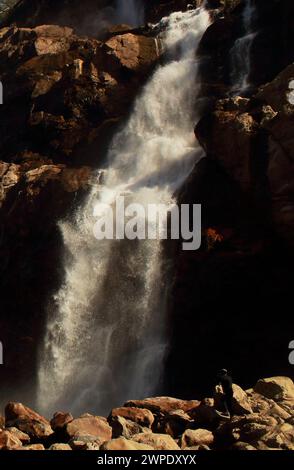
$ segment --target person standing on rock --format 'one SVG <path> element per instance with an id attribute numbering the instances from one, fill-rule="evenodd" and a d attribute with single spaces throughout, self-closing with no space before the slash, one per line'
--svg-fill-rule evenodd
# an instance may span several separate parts
<path id="1" fill-rule="evenodd" d="M 233 384 L 232 377 L 228 375 L 228 371 L 225 369 L 221 369 L 218 374 L 217 377 L 217 381 L 218 385 L 222 387 L 223 397 L 223 402 L 227 415 L 231 417 L 233 413 L 232 411 L 233 389 Z"/>

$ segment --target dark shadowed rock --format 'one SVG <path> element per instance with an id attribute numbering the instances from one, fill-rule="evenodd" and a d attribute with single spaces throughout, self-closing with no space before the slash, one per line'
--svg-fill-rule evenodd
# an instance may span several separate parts
<path id="1" fill-rule="evenodd" d="M 54 431 L 57 431 L 62 429 L 70 422 L 74 419 L 71 413 L 60 412 L 56 412 L 50 422 L 51 426 Z"/>
<path id="2" fill-rule="evenodd" d="M 218 415 L 215 410 L 214 398 L 206 398 L 201 401 L 200 405 L 190 411 L 189 410 L 189 414 L 194 421 L 197 426 L 201 426 L 202 424 L 209 425 L 219 419 Z"/>
<path id="3" fill-rule="evenodd" d="M 234 444 L 233 444 L 232 448 L 233 450 L 242 451 L 253 451 L 257 450 L 256 448 L 249 444 L 245 442 L 238 442 Z"/>
<path id="4" fill-rule="evenodd" d="M 110 424 L 112 428 L 112 436 L 113 438 L 124 437 L 127 439 L 132 439 L 133 436 L 140 433 L 147 433 L 152 431 L 148 428 L 145 428 L 137 423 L 130 420 L 126 419 L 121 416 L 116 416 L 111 419 L 111 420 Z"/>
<path id="5" fill-rule="evenodd" d="M 158 431 L 169 435 L 174 438 L 178 438 L 186 429 L 190 427 L 193 421 L 191 417 L 186 413 L 182 410 L 174 410 L 165 415 L 162 419 L 158 425 Z"/>

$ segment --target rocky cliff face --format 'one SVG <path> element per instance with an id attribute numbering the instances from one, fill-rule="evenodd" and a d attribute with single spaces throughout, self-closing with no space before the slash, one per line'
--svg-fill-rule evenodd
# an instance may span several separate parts
<path id="1" fill-rule="evenodd" d="M 209 0 L 214 21 L 202 40 L 201 51 L 203 58 L 203 95 L 206 105 L 203 117 L 194 130 L 208 157 L 197 165 L 180 195 L 180 201 L 203 204 L 203 242 L 201 250 L 191 254 L 179 252 L 176 258 L 176 272 L 170 304 L 171 318 L 174 334 L 167 372 L 167 386 L 171 392 L 185 396 L 210 390 L 209 381 L 217 368 L 225 366 L 232 369 L 237 380 L 248 385 L 262 375 L 292 374 L 288 361 L 289 327 L 291 323 L 293 234 L 293 85 L 293 1 L 255 1 L 257 36 L 251 51 L 250 89 L 244 97 L 229 96 L 231 86 L 229 53 L 242 29 L 244 2 Z M 112 135 L 128 114 L 132 101 L 160 58 L 156 43 L 149 27 L 134 29 L 130 26 L 110 27 L 114 2 L 104 1 L 71 1 L 31 0 L 21 2 L 8 18 L 0 31 L 0 78 L 4 85 L 4 103 L 0 108 L 0 212 L 1 306 L 0 337 L 7 346 L 6 366 L 0 369 L 2 379 L 10 388 L 34 381 L 37 345 L 44 325 L 47 296 L 59 286 L 63 275 L 61 259 L 62 243 L 56 223 L 62 218 L 69 216 L 94 182 L 94 169 L 103 167 L 105 151 Z M 156 21 L 173 10 L 184 9 L 191 2 L 183 0 L 153 0 L 146 3 L 146 21 Z"/>
<path id="2" fill-rule="evenodd" d="M 208 155 L 195 169 L 182 193 L 182 202 L 202 202 L 204 242 L 200 251 L 191 256 L 180 251 L 177 262 L 177 272 L 171 308 L 175 327 L 174 344 L 170 360 L 170 371 L 172 391 L 187 393 L 196 386 L 193 374 L 195 356 L 204 358 L 197 366 L 196 376 L 211 377 L 216 364 L 227 364 L 245 384 L 257 378 L 261 368 L 268 373 L 281 371 L 293 373 L 288 363 L 289 325 L 294 324 L 287 306 L 291 301 L 294 228 L 293 223 L 293 104 L 292 91 L 294 72 L 292 63 L 293 53 L 292 2 L 256 2 L 255 27 L 257 33 L 250 52 L 250 86 L 242 97 L 230 95 L 230 54 L 238 33 L 242 35 L 242 16 L 244 12 L 244 2 L 226 2 L 226 9 L 218 9 L 215 14 L 216 19 L 203 37 L 201 51 L 206 59 L 203 69 L 204 79 L 203 94 L 210 98 L 207 109 L 194 131 Z M 208 385 L 206 380 L 203 389 Z"/>

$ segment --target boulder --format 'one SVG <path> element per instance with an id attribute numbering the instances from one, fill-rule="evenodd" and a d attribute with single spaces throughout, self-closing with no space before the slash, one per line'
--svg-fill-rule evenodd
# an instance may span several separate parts
<path id="1" fill-rule="evenodd" d="M 253 411 L 255 413 L 265 414 L 269 413 L 271 406 L 276 403 L 274 401 L 252 391 L 249 395 L 247 392 L 247 395 Z"/>
<path id="2" fill-rule="evenodd" d="M 22 446 L 22 443 L 19 438 L 8 430 L 3 430 L 1 431 L 0 432 L 0 450 L 12 450 L 21 446 Z"/>
<path id="3" fill-rule="evenodd" d="M 276 403 L 273 403 L 270 407 L 268 414 L 273 417 L 280 420 L 285 421 L 289 420 L 291 418 L 291 414 L 289 413 L 284 409 Z"/>
<path id="4" fill-rule="evenodd" d="M 120 438 L 114 439 L 113 439 L 101 445 L 100 450 L 107 451 L 125 451 L 136 450 L 141 451 L 150 450 L 154 450 L 154 447 L 153 447 L 149 445 L 137 442 L 133 440 L 128 440 L 123 437 Z"/>
<path id="5" fill-rule="evenodd" d="M 45 449 L 45 447 L 41 444 L 33 444 L 29 445 L 21 447 L 15 449 L 13 450 L 33 451 L 44 451 Z"/>
<path id="6" fill-rule="evenodd" d="M 5 199 L 11 188 L 12 188 L 19 182 L 20 178 L 20 166 L 15 164 L 11 164 L 4 162 L 0 162 L 0 208 L 3 203 Z"/>
<path id="7" fill-rule="evenodd" d="M 119 416 L 139 424 L 141 426 L 147 427 L 151 428 L 154 422 L 154 417 L 150 410 L 142 408 L 130 407 L 122 407 L 113 409 L 110 414 L 108 419 L 110 423 L 114 417 Z"/>
<path id="8" fill-rule="evenodd" d="M 255 384 L 254 391 L 266 397 L 274 400 L 279 402 L 285 400 L 290 399 L 294 399 L 294 384 L 291 378 L 280 376 L 282 377 L 274 377 L 261 379 Z"/>
<path id="9" fill-rule="evenodd" d="M 57 443 L 55 443 L 50 446 L 49 450 L 58 451 L 68 451 L 72 450 L 72 449 L 69 444 Z"/>
<path id="10" fill-rule="evenodd" d="M 119 66 L 134 71 L 138 70 L 142 72 L 158 59 L 158 54 L 155 39 L 151 37 L 137 36 L 131 33 L 127 33 L 123 35 L 115 35 L 105 43 L 105 47 L 110 58 L 115 59 Z"/>
<path id="11" fill-rule="evenodd" d="M 125 405 L 126 407 L 130 407 L 145 408 L 149 410 L 154 413 L 160 413 L 164 415 L 171 412 L 171 411 L 180 410 L 187 412 L 200 405 L 200 401 L 196 400 L 183 400 L 175 398 L 169 397 L 155 397 L 153 398 L 149 398 L 142 400 L 132 400 L 128 401 Z"/>
<path id="12" fill-rule="evenodd" d="M 208 425 L 212 423 L 216 420 L 220 418 L 219 417 L 215 410 L 214 403 L 214 399 L 212 398 L 206 398 L 201 401 L 200 405 L 190 411 L 189 410 L 189 414 L 198 426 L 204 425 L 202 424 Z"/>
<path id="13" fill-rule="evenodd" d="M 251 413 L 253 411 L 246 393 L 241 387 L 235 384 L 233 384 L 233 398 L 232 403 L 233 413 L 239 415 Z"/>
<path id="14" fill-rule="evenodd" d="M 99 440 L 100 439 L 96 440 L 90 437 L 84 436 L 83 435 L 82 440 L 74 439 L 73 439 L 69 441 L 69 445 L 72 450 L 79 451 L 85 451 L 92 450 L 97 451 L 100 449 L 101 443 Z"/>
<path id="15" fill-rule="evenodd" d="M 14 427 L 25 433 L 29 435 L 31 439 L 38 440 L 42 440 L 46 439 L 53 434 L 53 431 L 48 420 L 31 409 L 27 407 L 20 403 L 11 402 L 6 405 L 5 410 L 5 418 L 7 427 Z"/>
<path id="16" fill-rule="evenodd" d="M 63 429 L 66 425 L 74 419 L 71 413 L 57 412 L 56 412 L 50 422 L 51 426 L 54 431 L 58 431 Z"/>
<path id="17" fill-rule="evenodd" d="M 134 435 L 133 440 L 139 443 L 147 445 L 152 447 L 153 449 L 158 450 L 177 450 L 181 449 L 179 447 L 171 436 L 163 434 L 147 433 L 146 433 Z"/>
<path id="18" fill-rule="evenodd" d="M 270 448 L 288 450 L 294 450 L 294 429 L 292 424 L 288 423 L 283 423 L 278 426 L 274 429 L 270 429 L 268 433 L 261 439 L 263 443 Z"/>
<path id="19" fill-rule="evenodd" d="M 191 417 L 186 413 L 182 410 L 176 410 L 171 412 L 164 416 L 159 425 L 159 432 L 167 434 L 174 438 L 178 437 L 190 426 L 193 421 Z"/>
<path id="20" fill-rule="evenodd" d="M 253 412 L 249 399 L 246 393 L 239 385 L 233 384 L 233 391 L 232 408 L 233 414 L 240 415 L 251 413 Z M 214 398 L 215 404 L 215 409 L 223 409 L 223 404 L 224 396 L 220 388 L 217 388 Z"/>
<path id="21" fill-rule="evenodd" d="M 124 437 L 127 439 L 132 439 L 133 436 L 140 433 L 146 433 L 151 432 L 150 428 L 145 428 L 140 425 L 139 424 L 132 421 L 126 419 L 120 416 L 117 416 L 112 418 L 110 424 L 112 428 L 112 436 L 113 438 Z"/>
<path id="22" fill-rule="evenodd" d="M 204 429 L 199 429 L 193 430 L 191 429 L 187 429 L 183 434 L 181 437 L 180 441 L 180 445 L 182 449 L 185 449 L 186 447 L 199 446 L 203 445 L 207 446 L 211 446 L 213 444 L 214 440 L 214 436 L 211 431 Z"/>
<path id="23" fill-rule="evenodd" d="M 257 413 L 253 413 L 242 417 L 234 417 L 225 430 L 223 434 L 223 439 L 230 436 L 233 441 L 244 442 L 252 445 L 257 448 L 259 444 L 268 433 L 272 431 L 275 435 L 278 422 L 274 417 L 266 415 L 261 415 Z"/>
<path id="24" fill-rule="evenodd" d="M 257 423 L 256 422 L 252 422 L 250 423 L 244 424 L 240 430 L 240 438 L 246 442 L 250 442 L 253 443 L 258 441 L 267 434 L 271 429 L 271 427 L 266 425 Z"/>
<path id="25" fill-rule="evenodd" d="M 99 417 L 90 415 L 85 415 L 81 417 L 73 420 L 66 425 L 66 433 L 69 439 L 80 441 L 88 441 L 89 439 L 101 444 L 106 441 L 110 440 L 112 436 L 112 429 L 104 418 Z"/>
<path id="26" fill-rule="evenodd" d="M 73 29 L 66 27 L 62 27 L 55 25 L 43 25 L 36 27 L 33 31 L 36 35 L 36 39 L 34 44 L 37 55 L 52 54 L 56 54 L 69 51 L 70 45 L 70 38 L 73 34 Z"/>
<path id="27" fill-rule="evenodd" d="M 293 417 L 294 417 L 294 399 L 286 399 L 288 400 L 279 401 L 279 407 L 280 407 Z"/>
<path id="28" fill-rule="evenodd" d="M 16 437 L 21 441 L 23 445 L 30 443 L 30 437 L 29 435 L 14 427 L 8 427 L 7 429 L 12 435 Z"/>

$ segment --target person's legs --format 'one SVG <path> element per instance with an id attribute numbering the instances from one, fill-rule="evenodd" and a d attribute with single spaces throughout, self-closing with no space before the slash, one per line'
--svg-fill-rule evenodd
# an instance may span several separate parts
<path id="1" fill-rule="evenodd" d="M 223 402 L 224 404 L 225 411 L 229 416 L 230 414 L 230 412 L 229 401 L 225 395 L 225 397 Z"/>
<path id="2" fill-rule="evenodd" d="M 229 394 L 226 394 L 225 399 L 225 404 L 227 413 L 228 413 L 231 417 L 233 413 L 232 406 L 232 402 L 233 396 Z"/>

